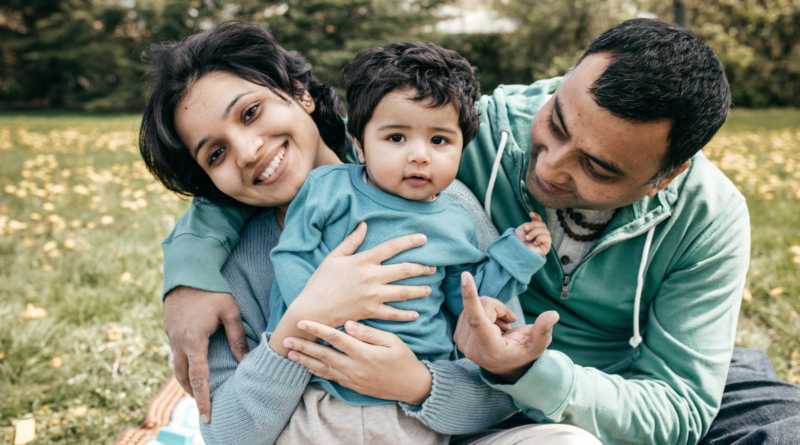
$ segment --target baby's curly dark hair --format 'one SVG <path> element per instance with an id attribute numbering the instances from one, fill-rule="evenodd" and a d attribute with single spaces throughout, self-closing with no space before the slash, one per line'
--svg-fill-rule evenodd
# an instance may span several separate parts
<path id="1" fill-rule="evenodd" d="M 428 101 L 427 106 L 434 108 L 453 103 L 459 113 L 459 123 L 465 147 L 479 131 L 480 117 L 475 103 L 480 97 L 480 87 L 476 68 L 456 52 L 439 47 L 429 42 L 397 42 L 384 46 L 362 51 L 344 68 L 343 73 L 347 86 L 348 132 L 361 143 L 365 127 L 381 99 L 395 90 L 411 88 L 417 91 L 414 101 Z"/>

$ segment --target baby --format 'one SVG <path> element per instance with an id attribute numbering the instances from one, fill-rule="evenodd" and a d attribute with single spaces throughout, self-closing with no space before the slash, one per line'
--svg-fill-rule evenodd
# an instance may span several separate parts
<path id="1" fill-rule="evenodd" d="M 420 316 L 410 323 L 365 319 L 364 324 L 395 334 L 407 344 L 419 359 L 432 361 L 448 357 L 454 350 L 453 342 L 448 338 L 444 307 L 457 316 L 462 311 L 461 274 L 466 270 L 474 275 L 480 295 L 493 297 L 504 303 L 525 289 L 532 276 L 543 264 L 551 243 L 549 232 L 539 216 L 531 213 L 532 222 L 508 230 L 488 247 L 488 257 L 479 250 L 474 222 L 466 210 L 442 192 L 456 177 L 463 148 L 478 133 L 480 120 L 474 103 L 480 96 L 476 70 L 459 54 L 428 43 L 395 43 L 361 52 L 346 68 L 349 130 L 362 165 L 332 165 L 320 167 L 311 172 L 287 211 L 285 229 L 277 246 L 271 253 L 276 279 L 271 292 L 269 330 L 273 330 L 324 258 L 350 234 L 360 222 L 365 221 L 369 229 L 359 251 L 366 250 L 399 236 L 420 233 L 427 235 L 426 245 L 396 255 L 384 264 L 409 262 L 435 266 L 437 273 L 398 281 L 399 285 L 428 285 L 431 290 L 430 296 L 390 304 L 399 309 L 416 311 Z M 319 377 L 315 377 L 325 390 L 347 403 L 363 406 L 395 403 L 366 396 Z"/>

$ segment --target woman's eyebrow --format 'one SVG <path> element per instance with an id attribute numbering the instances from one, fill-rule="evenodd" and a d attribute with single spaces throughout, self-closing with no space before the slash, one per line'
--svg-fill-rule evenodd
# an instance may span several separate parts
<path id="1" fill-rule="evenodd" d="M 255 91 L 248 91 L 241 93 L 234 97 L 233 99 L 228 105 L 223 115 L 223 118 L 227 118 L 229 116 L 230 112 L 240 98 L 246 95 L 253 93 Z"/>

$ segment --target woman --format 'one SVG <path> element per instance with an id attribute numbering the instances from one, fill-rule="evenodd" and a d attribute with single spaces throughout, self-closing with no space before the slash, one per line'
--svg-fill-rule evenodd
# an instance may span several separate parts
<path id="1" fill-rule="evenodd" d="M 325 401 L 302 399 L 310 377 L 305 364 L 315 373 L 325 369 L 321 363 L 291 350 L 293 340 L 318 338 L 309 332 L 318 328 L 306 322 L 307 330 L 298 329 L 298 321 L 307 320 L 334 327 L 353 319 L 409 320 L 415 315 L 388 307 L 382 303 L 426 296 L 428 289 L 385 284 L 407 277 L 433 272 L 428 267 L 410 264 L 383 266 L 379 263 L 401 251 L 424 243 L 424 237 L 408 236 L 352 256 L 366 230 L 363 224 L 320 267 L 271 335 L 263 333 L 269 316 L 269 291 L 273 278 L 268 251 L 277 243 L 286 209 L 310 171 L 320 165 L 340 163 L 347 149 L 344 129 L 333 89 L 314 78 L 302 58 L 281 48 L 265 30 L 235 22 L 194 36 L 179 44 L 152 47 L 152 94 L 144 115 L 140 137 L 140 149 L 150 171 L 171 190 L 219 202 L 236 201 L 267 208 L 253 217 L 223 272 L 241 309 L 250 354 L 238 364 L 224 331 L 219 330 L 210 340 L 208 356 L 214 420 L 201 426 L 207 443 L 289 443 L 304 435 L 329 434 L 324 443 L 349 442 L 350 437 L 335 437 L 335 429 L 327 428 L 336 419 L 314 419 L 313 405 Z M 482 384 L 475 365 L 465 360 L 421 363 L 397 337 L 352 324 L 349 333 L 376 345 L 376 350 L 365 362 L 353 376 L 329 376 L 345 386 L 371 396 L 400 401 L 396 425 L 377 431 L 370 442 L 398 443 L 398 435 L 410 429 L 430 428 L 446 435 L 472 432 L 491 426 L 516 411 L 509 397 Z M 217 207 L 197 200 L 165 243 L 165 250 L 181 242 L 182 224 L 192 224 L 192 212 L 231 211 L 248 218 L 252 211 L 239 206 Z M 280 165 L 267 180 L 253 175 L 263 163 L 276 159 Z M 166 269 L 167 286 L 188 284 Z M 472 215 L 482 214 L 473 196 Z M 347 353 L 347 342 L 335 345 Z M 288 422 L 292 431 L 281 433 Z"/>

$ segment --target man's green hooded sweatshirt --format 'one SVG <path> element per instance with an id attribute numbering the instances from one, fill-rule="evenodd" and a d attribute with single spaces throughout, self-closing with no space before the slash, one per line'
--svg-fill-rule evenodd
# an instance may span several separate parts
<path id="1" fill-rule="evenodd" d="M 749 260 L 750 228 L 745 199 L 722 173 L 700 153 L 692 158 L 692 166 L 656 195 L 620 209 L 592 250 L 570 276 L 564 274 L 554 249 L 550 252 L 546 265 L 535 275 L 520 300 L 529 324 L 543 311 L 556 310 L 560 316 L 550 347 L 518 382 L 510 386 L 485 371 L 482 376 L 489 385 L 512 396 L 517 406 L 535 422 L 572 424 L 591 432 L 605 444 L 695 444 L 703 438 L 719 408 L 733 347 L 738 313 Z M 561 83 L 561 78 L 539 81 L 529 86 L 501 86 L 480 100 L 481 126 L 479 134 L 464 150 L 458 176 L 484 204 L 494 164 L 498 162 L 492 187 L 490 215 L 499 232 L 527 221 L 530 210 L 545 215 L 545 209 L 527 191 L 524 180 L 531 142 L 529 133 L 533 117 Z M 219 272 L 252 210 L 248 208 L 193 204 L 164 242 L 165 264 L 165 293 L 179 285 L 219 292 L 231 292 Z"/>

